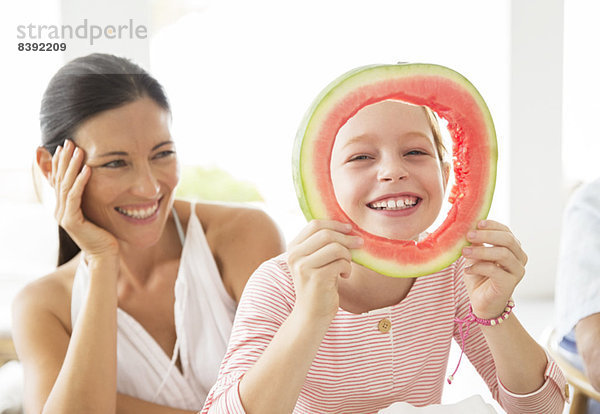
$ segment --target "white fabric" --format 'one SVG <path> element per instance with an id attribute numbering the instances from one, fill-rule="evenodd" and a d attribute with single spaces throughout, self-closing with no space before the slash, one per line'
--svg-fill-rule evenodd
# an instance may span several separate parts
<path id="1" fill-rule="evenodd" d="M 24 392 L 23 385 L 23 371 L 21 365 L 18 361 L 11 360 L 0 367 L 0 414 L 20 414 L 24 411 L 22 405 Z"/>
<path id="2" fill-rule="evenodd" d="M 495 409 L 484 401 L 480 395 L 474 395 L 457 403 L 446 405 L 436 404 L 424 407 L 415 407 L 410 404 L 403 402 L 395 403 L 383 410 L 379 410 L 379 414 L 463 414 L 467 413 L 472 414 L 497 414 Z"/>
<path id="3" fill-rule="evenodd" d="M 209 391 L 216 380 L 220 364 L 226 350 L 236 308 L 236 304 L 226 291 L 193 206 L 188 225 L 175 287 L 175 303 L 174 308 L 177 339 L 174 354 L 169 357 L 146 330 L 132 317 L 119 307 L 117 317 L 117 386 L 118 392 L 148 401 L 176 408 L 191 410 L 200 410 Z M 74 279 L 71 308 L 72 322 L 74 326 L 89 285 L 89 272 L 82 259 Z M 175 365 L 178 353 L 180 358 L 183 374 Z"/>
<path id="4" fill-rule="evenodd" d="M 557 334 L 561 338 L 570 332 L 579 320 L 592 314 L 600 312 L 600 178 L 578 190 L 572 197 L 567 207 L 563 223 L 556 289 L 556 296 Z"/>

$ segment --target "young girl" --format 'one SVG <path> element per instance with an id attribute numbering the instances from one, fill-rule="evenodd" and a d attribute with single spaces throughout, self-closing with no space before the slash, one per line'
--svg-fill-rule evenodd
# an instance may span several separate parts
<path id="1" fill-rule="evenodd" d="M 350 234 L 351 224 L 329 221 L 311 221 L 290 245 L 289 253 L 266 262 L 253 274 L 244 292 L 219 377 L 206 402 L 203 412 L 292 413 L 374 413 L 400 400 L 418 406 L 440 404 L 452 337 L 459 342 L 498 402 L 510 413 L 562 413 L 566 390 L 564 376 L 506 307 L 523 274 L 527 258 L 518 241 L 505 225 L 486 219 L 467 235 L 473 246 L 464 248 L 462 257 L 441 272 L 413 279 L 388 278 L 351 261 L 350 250 L 360 248 L 363 240 Z M 388 100 L 363 108 L 340 129 L 332 152 L 331 175 L 338 203 L 353 222 L 372 233 L 389 238 L 418 239 L 435 220 L 441 207 L 450 167 L 443 160 L 443 146 L 429 109 Z M 455 320 L 468 318 L 469 308 L 482 322 L 509 314 L 502 324 L 492 326 L 473 324 L 465 340 L 466 323 Z"/>

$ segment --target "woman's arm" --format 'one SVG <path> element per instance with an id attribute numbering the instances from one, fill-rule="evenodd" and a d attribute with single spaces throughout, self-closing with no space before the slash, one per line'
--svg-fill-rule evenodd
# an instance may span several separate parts
<path id="1" fill-rule="evenodd" d="M 137 414 L 141 413 L 148 414 L 197 414 L 198 410 L 190 411 L 160 405 L 152 403 L 123 394 L 117 394 L 117 407 L 116 414 Z"/>
<path id="2" fill-rule="evenodd" d="M 259 209 L 224 206 L 212 206 L 214 210 L 212 214 L 213 219 L 209 225 L 208 235 L 215 259 L 218 263 L 224 286 L 232 297 L 238 302 L 250 275 L 256 270 L 261 263 L 282 253 L 285 249 L 285 243 L 280 231 L 272 219 L 265 213 Z M 197 206 L 197 216 L 202 217 L 206 212 L 206 206 Z"/>
<path id="3" fill-rule="evenodd" d="M 61 413 L 68 412 L 105 413 L 114 411 L 116 407 L 116 332 L 117 280 L 119 272 L 119 246 L 114 236 L 87 220 L 81 209 L 82 195 L 92 173 L 90 168 L 84 164 L 84 152 L 67 139 L 64 148 L 58 147 L 53 157 L 45 150 L 40 150 L 38 161 L 43 172 L 55 191 L 56 195 L 55 217 L 59 225 L 65 229 L 85 254 L 90 276 L 89 291 L 84 301 L 77 321 L 70 334 L 66 327 L 71 325 L 68 313 L 70 297 L 65 288 L 59 302 L 54 302 L 40 286 L 57 285 L 60 279 L 61 269 L 56 272 L 54 278 L 25 289 L 17 298 L 14 308 L 16 348 L 25 366 L 26 404 L 35 412 Z M 75 268 L 67 266 L 71 284 Z"/>
<path id="4" fill-rule="evenodd" d="M 28 412 L 58 413 L 71 412 L 101 413 L 114 412 L 116 401 L 116 283 L 111 283 L 111 274 L 116 273 L 113 264 L 98 264 L 89 270 L 93 273 L 88 300 L 84 304 L 71 336 L 67 330 L 69 296 L 50 281 L 36 283 L 27 287 L 18 295 L 13 304 L 13 335 L 18 354 L 25 370 L 25 406 Z"/>

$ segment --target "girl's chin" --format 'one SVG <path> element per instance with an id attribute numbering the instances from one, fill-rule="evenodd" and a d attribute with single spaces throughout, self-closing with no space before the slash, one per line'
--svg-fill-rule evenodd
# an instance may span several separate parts
<path id="1" fill-rule="evenodd" d="M 410 240 L 419 241 L 426 228 L 421 230 L 419 229 L 407 229 L 406 226 L 397 226 L 400 228 L 393 228 L 393 226 L 368 226 L 361 226 L 363 230 L 374 235 L 385 238 L 395 240 Z M 371 228 L 374 231 L 370 231 Z"/>

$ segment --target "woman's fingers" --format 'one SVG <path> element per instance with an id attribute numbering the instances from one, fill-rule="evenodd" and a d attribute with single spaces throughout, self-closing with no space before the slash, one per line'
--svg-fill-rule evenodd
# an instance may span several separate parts
<path id="1" fill-rule="evenodd" d="M 53 180 L 57 199 L 55 215 L 60 224 L 64 226 L 67 219 L 70 223 L 74 218 L 81 219 L 82 217 L 80 209 L 81 201 L 81 195 L 83 192 L 83 187 L 78 189 L 79 194 L 72 195 L 77 179 L 80 175 L 84 157 L 83 150 L 75 146 L 72 142 L 67 140 L 65 143 L 65 147 L 55 154 L 56 162 L 53 158 Z M 73 203 L 73 200 L 78 200 L 78 203 Z M 82 180 L 79 180 L 80 185 Z"/>
<path id="2" fill-rule="evenodd" d="M 68 191 L 69 190 L 63 186 L 63 179 L 72 157 L 72 150 L 73 152 L 72 144 L 69 140 L 65 140 L 64 147 L 58 147 L 53 159 L 53 184 L 55 191 L 57 201 L 55 213 L 57 220 L 62 217 L 64 209 L 64 200 Z"/>
<path id="3" fill-rule="evenodd" d="M 75 177 L 70 190 L 65 201 L 63 222 L 74 220 L 83 220 L 83 215 L 81 211 L 82 194 L 91 175 L 91 169 L 85 164 L 83 168 Z M 70 227 L 68 223 L 65 223 L 66 227 Z"/>
<path id="4" fill-rule="evenodd" d="M 59 190 L 64 176 L 68 167 L 73 154 L 74 148 L 74 144 L 70 140 L 66 140 L 63 148 L 61 148 L 58 154 L 54 155 L 58 157 L 56 169 L 54 173 L 55 180 L 54 181 L 56 187 L 57 185 Z"/>
<path id="5" fill-rule="evenodd" d="M 76 148 L 73 153 L 73 155 L 68 164 L 67 168 L 61 181 L 61 190 L 64 194 L 68 194 L 71 190 L 76 179 L 81 170 L 81 165 L 83 161 L 83 152 L 80 148 Z"/>
<path id="6" fill-rule="evenodd" d="M 62 146 L 58 146 L 56 149 L 54 154 L 52 158 L 52 166 L 51 177 L 50 182 L 53 188 L 56 189 L 56 177 L 58 169 L 58 164 L 62 150 Z"/>

